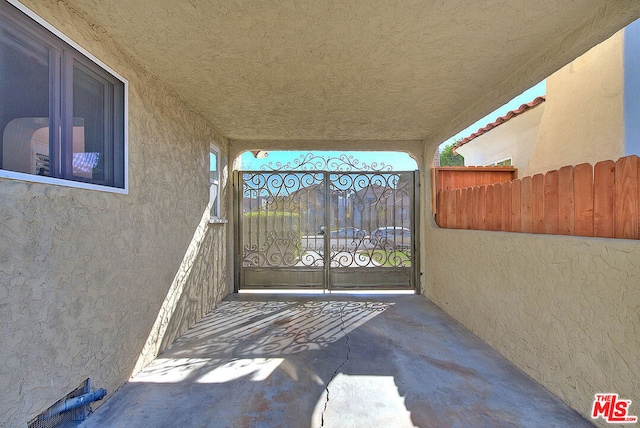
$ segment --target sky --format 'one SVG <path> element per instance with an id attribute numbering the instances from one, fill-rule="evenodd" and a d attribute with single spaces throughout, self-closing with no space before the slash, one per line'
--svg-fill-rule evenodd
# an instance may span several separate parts
<path id="1" fill-rule="evenodd" d="M 514 98 L 509 102 L 471 125 L 443 142 L 440 146 L 441 149 L 448 145 L 453 143 L 459 139 L 463 139 L 476 132 L 488 124 L 493 122 L 498 118 L 505 115 L 510 111 L 518 109 L 523 104 L 529 103 L 539 96 L 546 94 L 546 80 L 541 81 L 541 82 Z"/>
<path id="2" fill-rule="evenodd" d="M 539 83 L 496 110 L 471 125 L 442 143 L 440 149 L 444 147 L 468 136 L 512 110 L 518 109 L 520 105 L 528 103 L 537 97 L 546 94 L 546 80 Z M 396 152 L 342 152 L 318 151 L 313 154 L 324 157 L 337 157 L 343 153 L 349 156 L 353 155 L 359 162 L 369 165 L 376 163 L 377 168 L 381 168 L 381 163 L 391 166 L 394 171 L 412 171 L 417 169 L 417 164 L 408 154 Z M 289 163 L 293 165 L 295 160 L 309 152 L 289 151 L 282 151 L 278 152 L 270 152 L 267 158 L 257 159 L 249 152 L 242 154 L 242 170 L 260 170 L 264 166 L 277 169 L 277 162 L 284 164 Z"/>
<path id="3" fill-rule="evenodd" d="M 320 157 L 329 158 L 336 158 L 342 154 L 349 156 L 354 156 L 354 159 L 358 160 L 358 165 L 366 164 L 370 166 L 374 164 L 375 169 L 383 169 L 383 165 L 390 165 L 393 171 L 413 171 L 417 169 L 417 164 L 408 154 L 399 152 L 356 152 L 342 151 L 338 152 L 332 151 L 314 151 L 313 154 Z M 262 159 L 255 159 L 251 153 L 244 153 L 242 156 L 242 170 L 260 170 L 263 165 L 277 169 L 277 162 L 285 163 L 289 162 L 293 165 L 295 160 L 307 154 L 309 152 L 290 151 L 292 152 L 269 152 L 269 157 Z"/>

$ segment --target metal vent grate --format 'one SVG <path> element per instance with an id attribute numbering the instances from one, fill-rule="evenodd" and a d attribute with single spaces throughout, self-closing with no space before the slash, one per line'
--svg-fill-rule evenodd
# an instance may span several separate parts
<path id="1" fill-rule="evenodd" d="M 90 383 L 88 378 L 84 382 L 73 391 L 61 399 L 49 408 L 28 423 L 28 428 L 53 428 L 72 427 L 77 425 L 77 422 L 85 420 L 88 415 L 89 406 L 88 404 L 66 412 L 55 415 L 50 415 L 52 409 L 56 407 L 59 404 L 71 398 L 77 397 L 90 392 Z"/>

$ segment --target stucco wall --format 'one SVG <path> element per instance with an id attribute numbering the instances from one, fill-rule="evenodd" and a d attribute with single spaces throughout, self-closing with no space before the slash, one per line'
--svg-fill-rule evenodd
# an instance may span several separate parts
<path id="1" fill-rule="evenodd" d="M 421 242 L 422 255 L 421 262 L 423 294 L 451 315 L 537 381 L 588 418 L 595 393 L 614 392 L 632 401 L 631 414 L 640 414 L 640 310 L 640 241 L 513 233 L 441 229 L 436 226 L 426 206 L 422 211 L 423 231 Z M 426 184 L 429 178 L 427 173 L 423 178 Z"/>
<path id="2" fill-rule="evenodd" d="M 528 170 L 534 173 L 557 169 L 566 165 L 574 165 L 585 162 L 592 163 L 608 159 L 614 160 L 624 155 L 624 127 L 623 104 L 624 92 L 623 79 L 624 75 L 623 58 L 623 31 L 620 31 L 604 42 L 596 46 L 546 79 L 547 99 L 535 149 L 532 154 Z"/>
<path id="3" fill-rule="evenodd" d="M 158 352 L 230 291 L 230 264 L 227 252 L 229 225 L 208 225 L 205 213 L 208 201 L 208 149 L 214 141 L 221 149 L 224 169 L 228 143 L 213 131 L 211 126 L 149 73 L 110 41 L 100 29 L 65 7 L 64 2 L 33 0 L 25 4 L 129 81 L 129 194 L 125 195 L 0 179 L 0 319 L 2 343 L 0 347 L 0 425 L 24 427 L 28 421 L 89 377 L 95 387 L 107 388 L 109 395 L 126 382 L 140 358 L 141 351 Z M 228 183 L 223 170 L 223 213 L 228 211 Z"/>
<path id="4" fill-rule="evenodd" d="M 529 162 L 537 141 L 539 128 L 545 106 L 545 102 L 515 117 L 473 140 L 457 149 L 457 152 L 465 158 L 465 166 L 482 166 L 512 157 L 512 166 L 518 168 L 518 177 L 530 175 Z"/>

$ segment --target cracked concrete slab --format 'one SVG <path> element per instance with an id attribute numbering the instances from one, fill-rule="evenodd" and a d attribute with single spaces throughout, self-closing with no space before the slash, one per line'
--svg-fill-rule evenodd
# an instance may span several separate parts
<path id="1" fill-rule="evenodd" d="M 344 310 L 347 305 L 342 305 L 340 309 L 340 326 L 341 330 L 345 337 L 346 355 L 344 360 L 336 369 L 326 385 L 325 388 L 326 393 L 324 403 L 325 403 L 321 417 L 321 427 L 325 427 L 325 414 L 327 410 L 329 403 L 330 398 L 330 393 L 329 387 L 337 376 L 344 365 L 348 363 L 351 350 L 349 344 L 349 337 L 348 333 L 344 329 L 344 319 L 343 314 Z"/>
<path id="2" fill-rule="evenodd" d="M 592 426 L 589 422 L 516 368 L 450 317 L 422 296 L 326 296 L 256 295 L 231 295 L 126 385 L 118 391 L 85 422 L 82 427 L 316 427 L 423 427 Z"/>

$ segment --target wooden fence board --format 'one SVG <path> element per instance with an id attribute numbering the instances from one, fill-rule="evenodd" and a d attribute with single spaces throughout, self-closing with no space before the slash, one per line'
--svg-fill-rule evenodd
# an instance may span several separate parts
<path id="1" fill-rule="evenodd" d="M 476 183 L 479 185 L 488 185 L 499 181 L 503 179 L 502 175 L 499 171 L 492 175 L 490 172 L 486 171 L 483 173 L 478 175 L 478 180 L 480 180 Z"/>
<path id="2" fill-rule="evenodd" d="M 493 192 L 493 185 L 488 185 L 486 186 L 482 186 L 486 189 L 485 200 L 485 205 L 486 215 L 485 219 L 486 223 L 486 230 L 495 230 L 494 221 L 494 215 Z"/>
<path id="3" fill-rule="evenodd" d="M 479 205 L 479 189 L 477 186 L 471 188 L 470 196 L 471 198 L 472 215 L 470 219 L 470 228 L 475 230 L 479 229 L 479 217 L 478 213 Z"/>
<path id="4" fill-rule="evenodd" d="M 445 174 L 441 174 L 439 177 L 440 182 L 442 187 L 440 188 L 445 189 L 451 189 L 452 187 L 452 180 L 453 176 L 451 175 Z"/>
<path id="5" fill-rule="evenodd" d="M 478 196 L 479 206 L 477 207 L 478 211 L 478 219 L 479 225 L 478 223 L 479 230 L 487 230 L 486 207 L 486 186 L 480 186 L 478 189 Z"/>
<path id="6" fill-rule="evenodd" d="M 452 197 L 454 202 L 453 205 L 455 210 L 453 214 L 453 227 L 456 229 L 460 229 L 460 224 L 462 221 L 462 199 L 460 195 L 463 189 L 452 189 Z"/>
<path id="7" fill-rule="evenodd" d="M 594 188 L 593 192 L 594 196 L 594 236 L 612 238 L 614 237 L 614 206 L 615 184 L 615 162 L 611 160 L 599 162 L 594 166 Z"/>
<path id="8" fill-rule="evenodd" d="M 460 221 L 457 227 L 463 229 L 468 229 L 468 215 L 470 215 L 470 208 L 468 204 L 467 197 L 467 193 L 468 187 L 466 188 L 460 189 L 461 194 L 460 199 L 461 208 Z"/>
<path id="9" fill-rule="evenodd" d="M 633 239 L 638 239 L 638 216 L 639 212 L 638 201 L 638 162 L 640 158 L 637 156 L 629 156 L 618 159 L 616 163 L 615 176 L 615 188 L 614 207 L 615 221 L 614 230 L 616 238 Z"/>
<path id="10" fill-rule="evenodd" d="M 521 232 L 527 233 L 531 233 L 533 229 L 533 213 L 532 208 L 533 192 L 533 188 L 532 177 L 524 177 L 521 181 Z"/>
<path id="11" fill-rule="evenodd" d="M 511 182 L 511 187 L 512 191 L 511 196 L 511 230 L 514 232 L 522 232 L 521 221 L 521 179 L 516 179 Z"/>
<path id="12" fill-rule="evenodd" d="M 544 233 L 544 174 L 537 174 L 532 177 L 532 200 L 531 204 L 532 218 L 532 233 Z"/>
<path id="13" fill-rule="evenodd" d="M 566 166 L 559 169 L 559 175 L 559 232 L 557 233 L 564 235 L 575 235 L 575 213 L 573 187 L 573 178 L 574 166 Z"/>
<path id="14" fill-rule="evenodd" d="M 493 230 L 499 231 L 502 230 L 503 217 L 502 194 L 502 183 L 498 183 L 493 185 L 493 213 L 494 217 L 493 222 Z"/>
<path id="15" fill-rule="evenodd" d="M 503 213 L 502 220 L 502 231 L 512 231 L 511 224 L 511 195 L 512 191 L 511 186 L 511 182 L 503 182 L 501 188 L 502 186 L 502 209 Z"/>
<path id="16" fill-rule="evenodd" d="M 467 206 L 467 220 L 465 225 L 464 225 L 466 229 L 474 229 L 473 222 L 474 217 L 475 219 L 474 200 L 474 187 L 470 187 L 466 189 L 465 205 Z"/>
<path id="17" fill-rule="evenodd" d="M 502 209 L 502 183 L 496 183 L 492 185 L 493 187 L 493 214 L 494 212 L 493 225 L 494 229 L 492 230 L 501 231 L 502 229 L 502 220 L 503 216 Z"/>
<path id="18" fill-rule="evenodd" d="M 544 233 L 551 234 L 558 234 L 559 228 L 559 210 L 558 212 L 559 205 L 558 170 L 546 172 L 544 179 Z"/>
<path id="19" fill-rule="evenodd" d="M 448 216 L 451 210 L 450 196 L 450 192 L 447 191 L 443 191 L 442 194 L 443 198 L 442 215 L 443 227 L 447 227 L 446 228 L 450 227 L 450 220 Z"/>
<path id="20" fill-rule="evenodd" d="M 448 222 L 451 228 L 456 228 L 456 208 L 455 190 L 454 192 L 453 190 L 449 192 L 449 203 Z"/>
<path id="21" fill-rule="evenodd" d="M 447 215 L 448 219 L 448 227 L 452 228 L 456 228 L 456 206 L 455 191 L 449 191 L 448 202 L 448 211 Z"/>
<path id="22" fill-rule="evenodd" d="M 580 236 L 593 236 L 593 168 L 589 163 L 584 163 L 575 166 L 574 171 L 574 193 L 575 215 L 575 235 Z"/>

